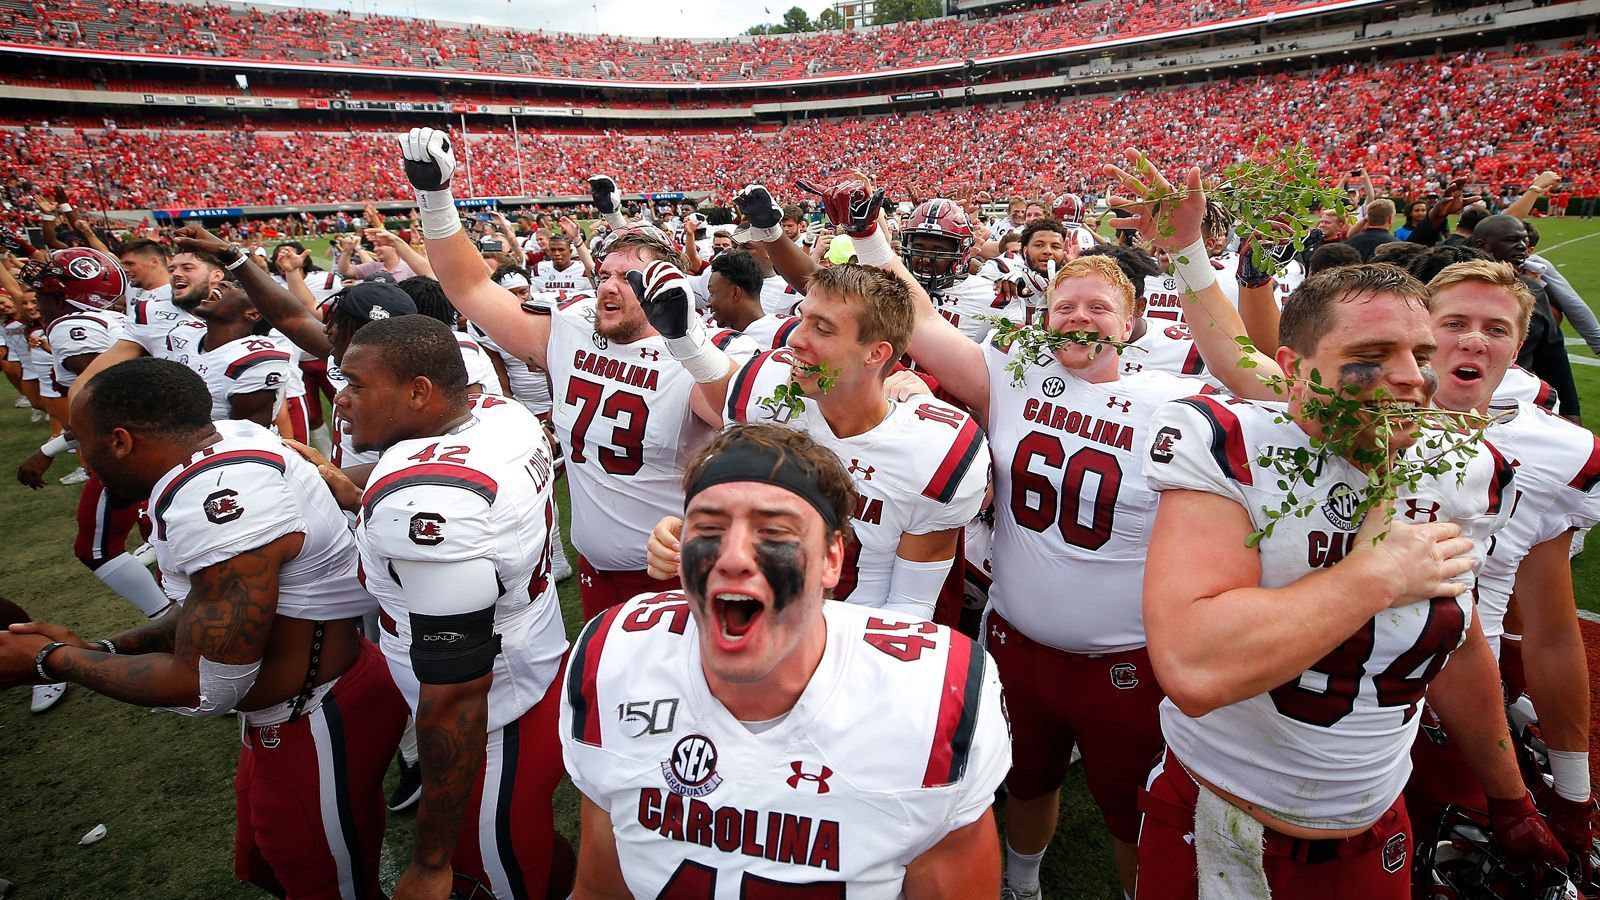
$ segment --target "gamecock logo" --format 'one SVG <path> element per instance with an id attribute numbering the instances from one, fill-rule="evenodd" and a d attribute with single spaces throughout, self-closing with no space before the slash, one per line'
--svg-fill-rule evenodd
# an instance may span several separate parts
<path id="1" fill-rule="evenodd" d="M 411 541 L 419 545 L 432 546 L 442 543 L 445 538 L 442 528 L 446 518 L 436 514 L 423 512 L 413 515 L 409 524 L 409 536 Z"/>
<path id="2" fill-rule="evenodd" d="M 238 519 L 244 511 L 238 502 L 238 493 L 231 489 L 222 489 L 209 495 L 204 502 L 204 511 L 209 521 L 216 524 L 223 524 Z"/>

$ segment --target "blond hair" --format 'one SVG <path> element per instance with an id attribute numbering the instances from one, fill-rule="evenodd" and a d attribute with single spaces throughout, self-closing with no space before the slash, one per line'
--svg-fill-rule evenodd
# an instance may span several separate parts
<path id="1" fill-rule="evenodd" d="M 1135 308 L 1138 293 L 1134 285 L 1116 262 L 1108 256 L 1081 256 L 1058 268 L 1050 290 L 1052 296 L 1063 281 L 1069 278 L 1084 276 L 1098 277 L 1117 291 L 1123 298 L 1126 311 L 1130 316 Z"/>
<path id="2" fill-rule="evenodd" d="M 1527 337 L 1535 304 L 1534 296 L 1518 275 L 1515 269 L 1508 263 L 1485 260 L 1471 260 L 1450 265 L 1441 270 L 1428 284 L 1431 299 L 1447 288 L 1458 284 L 1469 283 L 1483 284 L 1504 289 L 1517 301 L 1518 309 L 1516 323 L 1519 341 Z"/>

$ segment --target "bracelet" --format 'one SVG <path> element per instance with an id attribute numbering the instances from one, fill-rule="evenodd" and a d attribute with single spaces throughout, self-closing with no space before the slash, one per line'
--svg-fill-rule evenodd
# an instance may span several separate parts
<path id="1" fill-rule="evenodd" d="M 106 653 L 114 655 L 118 654 L 119 652 L 116 646 L 109 638 L 94 641 L 93 643 L 97 645 Z"/>
<path id="2" fill-rule="evenodd" d="M 45 664 L 47 656 L 59 648 L 67 646 L 64 642 L 55 641 L 47 644 L 40 649 L 35 658 L 35 668 L 39 678 L 48 683 L 55 681 L 46 671 Z"/>
<path id="3" fill-rule="evenodd" d="M 233 255 L 231 260 L 225 257 L 222 258 L 225 268 L 231 271 L 237 269 L 248 261 L 248 255 L 244 253 L 242 249 L 231 244 L 229 248 Z"/>

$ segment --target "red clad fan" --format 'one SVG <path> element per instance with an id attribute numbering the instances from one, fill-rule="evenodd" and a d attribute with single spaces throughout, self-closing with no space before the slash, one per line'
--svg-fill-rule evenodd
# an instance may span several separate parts
<path id="1" fill-rule="evenodd" d="M 125 295 L 126 279 L 116 261 L 96 249 L 76 248 L 52 252 L 49 262 L 27 276 L 42 313 L 49 322 L 49 341 L 53 358 L 51 378 L 63 396 L 86 368 L 121 337 L 126 318 L 108 308 Z M 84 483 L 77 510 L 78 531 L 73 554 L 102 581 L 150 618 L 166 609 L 169 600 L 142 561 L 125 551 L 127 536 L 137 524 L 143 504 L 121 505 L 112 500 L 98 476 L 90 474 Z M 78 442 L 64 433 L 45 443 L 18 468 L 18 479 L 35 490 L 44 486 L 44 476 L 52 460 Z"/>
<path id="2" fill-rule="evenodd" d="M 126 504 L 149 498 L 164 589 L 179 604 L 146 626 L 91 643 L 54 624 L 14 625 L 0 636 L 0 678 L 11 684 L 63 678 L 124 702 L 194 716 L 218 717 L 239 710 L 244 744 L 235 781 L 237 812 L 235 875 L 278 896 L 345 899 L 382 897 L 377 871 L 384 824 L 382 779 L 405 722 L 405 706 L 376 648 L 358 634 L 359 618 L 376 604 L 360 583 L 356 546 L 343 515 L 314 467 L 288 451 L 277 437 L 250 422 L 212 421 L 210 394 L 198 375 L 171 360 L 135 359 L 104 370 L 74 395 L 71 419 L 86 463 L 103 479 L 115 502 Z"/>
<path id="3" fill-rule="evenodd" d="M 1140 895 L 1163 898 L 1209 896 L 1216 890 L 1305 897 L 1409 897 L 1412 839 L 1402 792 L 1424 691 L 1488 790 L 1490 820 L 1503 852 L 1518 863 L 1564 865 L 1567 859 L 1523 788 L 1506 729 L 1494 663 L 1472 609 L 1472 571 L 1509 509 L 1511 469 L 1492 447 L 1464 452 L 1460 476 L 1419 475 L 1414 486 L 1402 486 L 1392 523 L 1381 508 L 1360 519 L 1356 486 L 1368 483 L 1347 450 L 1327 455 L 1315 483 L 1300 490 L 1315 506 L 1309 515 L 1281 515 L 1289 490 L 1270 455 L 1252 456 L 1249 448 L 1282 447 L 1285 453 L 1311 452 L 1313 435 L 1367 448 L 1365 425 L 1322 424 L 1307 410 L 1316 378 L 1334 379 L 1360 402 L 1404 407 L 1426 405 L 1438 384 L 1427 363 L 1437 347 L 1427 319 L 1425 287 L 1392 265 L 1345 267 L 1307 280 L 1287 305 L 1274 358 L 1255 353 L 1257 365 L 1294 378 L 1288 404 L 1200 397 L 1165 406 L 1144 445 L 1147 476 L 1162 493 L 1147 564 L 1145 602 L 1152 658 L 1169 695 L 1160 712 L 1169 752 L 1143 803 L 1146 816 L 1140 838 Z M 1232 308 L 1206 255 L 1201 235 L 1206 210 L 1199 169 L 1191 169 L 1180 204 L 1157 215 L 1150 204 L 1121 201 L 1145 237 L 1167 249 L 1187 290 L 1187 318 L 1208 324 Z M 1173 189 L 1163 177 L 1140 166 L 1151 184 L 1108 166 L 1136 196 Z M 1428 438 L 1396 433 L 1394 450 Z M 1252 543 L 1269 521 L 1275 529 Z"/>
<path id="4" fill-rule="evenodd" d="M 645 549 L 650 528 L 663 516 L 676 514 L 682 502 L 677 476 L 689 451 L 711 433 L 690 411 L 691 377 L 671 358 L 664 339 L 651 327 L 626 277 L 656 259 L 683 265 L 680 254 L 648 231 L 633 228 L 612 237 L 599 267 L 597 295 L 579 294 L 557 305 L 549 317 L 526 315 L 507 290 L 495 284 L 461 229 L 449 187 L 456 163 L 445 133 L 421 127 L 400 138 L 406 171 L 418 193 L 421 226 L 435 271 L 454 304 L 501 348 L 548 370 L 553 385 L 555 430 L 567 454 L 566 469 L 572 494 L 572 540 L 579 552 L 580 589 L 586 614 L 592 615 L 642 591 L 662 588 L 646 574 Z M 614 229 L 625 229 L 615 183 L 598 175 L 591 180 L 596 204 Z M 755 349 L 742 340 L 732 348 L 742 357 Z"/>

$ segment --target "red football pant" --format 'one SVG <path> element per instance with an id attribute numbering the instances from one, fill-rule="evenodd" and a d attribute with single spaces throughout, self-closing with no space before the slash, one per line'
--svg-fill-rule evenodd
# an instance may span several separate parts
<path id="1" fill-rule="evenodd" d="M 1164 697 L 1145 649 L 1100 655 L 1072 654 L 1028 639 L 991 608 L 985 623 L 984 646 L 995 660 L 1012 729 L 1013 766 L 1005 781 L 1009 793 L 1025 801 L 1059 789 L 1065 778 L 1074 742 L 1079 748 L 1090 792 L 1099 806 L 1108 832 L 1119 841 L 1133 844 L 1139 833 L 1138 795 L 1164 746 L 1157 708 Z"/>
<path id="2" fill-rule="evenodd" d="M 291 433 L 287 436 L 303 444 L 309 442 L 310 427 L 309 420 L 309 411 L 305 397 L 285 398 L 285 407 L 290 423 Z"/>
<path id="3" fill-rule="evenodd" d="M 1410 894 L 1411 829 L 1404 801 L 1398 799 L 1368 831 L 1343 840 L 1300 840 L 1266 829 L 1263 866 L 1273 896 L 1303 900 L 1408 900 Z M 1198 785 L 1170 752 L 1160 772 L 1141 799 L 1144 821 L 1138 836 L 1137 900 L 1185 900 L 1198 897 L 1197 860 L 1193 838 Z"/>
<path id="4" fill-rule="evenodd" d="M 77 533 L 74 544 L 74 555 L 92 569 L 125 552 L 127 535 L 138 523 L 144 503 L 123 507 L 112 505 L 99 478 L 91 472 L 82 489 L 76 511 Z"/>
<path id="5" fill-rule="evenodd" d="M 331 404 L 337 392 L 328 377 L 327 360 L 305 359 L 300 362 L 300 367 L 308 398 L 320 392 Z"/>
<path id="6" fill-rule="evenodd" d="M 653 593 L 680 589 L 681 583 L 677 577 L 663 581 L 652 578 L 642 570 L 599 570 L 592 567 L 580 553 L 578 560 L 580 596 L 585 621 L 614 606 L 619 605 L 640 594 Z"/>
<path id="7" fill-rule="evenodd" d="M 294 899 L 363 900 L 381 897 L 378 868 L 386 814 L 383 779 L 397 748 L 409 711 L 377 646 L 363 639 L 359 656 L 315 710 L 292 723 L 245 728 L 246 744 L 240 755 L 235 783 L 237 806 L 235 877 Z"/>
<path id="8" fill-rule="evenodd" d="M 551 797 L 565 771 L 557 726 L 564 664 L 540 701 L 515 721 L 488 734 L 484 766 L 463 820 L 452 857 L 452 870 L 491 887 L 496 898 L 545 898 L 556 838 Z"/>

